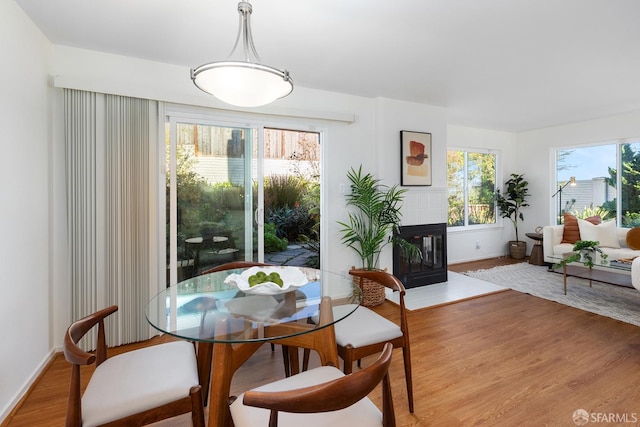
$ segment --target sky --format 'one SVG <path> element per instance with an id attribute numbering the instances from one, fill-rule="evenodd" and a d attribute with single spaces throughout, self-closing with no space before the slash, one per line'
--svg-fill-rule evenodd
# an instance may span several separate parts
<path id="1" fill-rule="evenodd" d="M 568 181 L 571 176 L 575 176 L 576 180 L 590 179 L 596 177 L 609 177 L 608 167 L 615 168 L 616 162 L 616 144 L 602 146 L 586 147 L 577 148 L 569 150 L 562 150 L 570 152 L 564 159 L 562 163 L 567 168 L 558 172 L 558 181 Z"/>

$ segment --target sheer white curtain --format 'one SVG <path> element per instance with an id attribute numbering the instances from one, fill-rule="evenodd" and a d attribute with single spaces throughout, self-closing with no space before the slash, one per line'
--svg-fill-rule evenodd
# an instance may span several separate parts
<path id="1" fill-rule="evenodd" d="M 72 319 L 77 319 L 111 304 L 119 305 L 118 316 L 112 316 L 107 333 L 108 345 L 118 345 L 147 339 L 150 332 L 143 313 L 149 299 L 151 246 L 150 225 L 151 210 L 150 203 L 150 148 L 155 142 L 151 136 L 156 125 L 152 112 L 156 101 L 64 89 L 65 121 L 67 207 L 68 217 Z"/>

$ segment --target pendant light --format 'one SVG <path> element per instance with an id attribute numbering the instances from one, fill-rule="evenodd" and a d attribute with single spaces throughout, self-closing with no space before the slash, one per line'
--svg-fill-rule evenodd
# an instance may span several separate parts
<path id="1" fill-rule="evenodd" d="M 226 61 L 208 63 L 191 69 L 191 79 L 198 88 L 229 104 L 242 107 L 255 107 L 265 105 L 290 94 L 293 89 L 293 82 L 287 70 L 281 70 L 262 64 L 254 46 L 250 24 L 250 18 L 252 11 L 252 5 L 247 2 L 239 2 L 238 6 L 239 18 L 239 28 L 235 44 Z M 237 49 L 241 38 L 242 40 L 242 59 L 236 60 L 232 59 Z"/>

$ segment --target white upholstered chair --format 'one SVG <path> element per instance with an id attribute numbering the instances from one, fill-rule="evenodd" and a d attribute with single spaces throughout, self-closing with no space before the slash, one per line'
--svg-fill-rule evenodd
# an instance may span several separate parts
<path id="1" fill-rule="evenodd" d="M 364 369 L 347 376 L 334 366 L 321 366 L 254 389 L 241 395 L 231 404 L 230 409 L 235 427 L 258 427 L 262 426 L 277 427 L 313 427 L 317 426 L 346 427 L 376 426 L 395 427 L 395 417 L 388 373 L 393 347 L 388 343 L 375 362 Z M 381 412 L 366 395 L 382 381 L 383 407 Z"/>
<path id="2" fill-rule="evenodd" d="M 377 282 L 394 291 L 399 292 L 399 303 L 400 321 L 399 325 L 383 317 L 367 307 L 361 306 L 346 318 L 335 324 L 335 329 L 339 355 L 344 361 L 344 374 L 352 372 L 353 361 L 360 361 L 363 357 L 380 352 L 388 341 L 396 348 L 402 348 L 409 409 L 413 414 L 413 402 L 412 377 L 409 332 L 405 305 L 404 301 L 405 291 L 404 285 L 393 275 L 384 271 L 351 270 L 350 274 L 356 277 L 367 279 Z M 337 306 L 333 310 L 352 310 L 347 306 Z"/>
<path id="3" fill-rule="evenodd" d="M 104 319 L 117 310 L 118 306 L 111 306 L 74 322 L 68 329 L 64 338 L 64 353 L 66 360 L 72 364 L 71 380 L 67 411 L 66 427 L 111 425 L 115 426 L 141 426 L 190 412 L 194 427 L 204 427 L 204 410 L 194 345 L 185 341 L 170 342 L 127 352 L 107 358 Z M 97 324 L 98 328 L 96 349 L 95 353 L 83 351 L 76 343 Z M 83 395 L 81 389 L 80 367 L 95 363 L 96 367 Z"/>

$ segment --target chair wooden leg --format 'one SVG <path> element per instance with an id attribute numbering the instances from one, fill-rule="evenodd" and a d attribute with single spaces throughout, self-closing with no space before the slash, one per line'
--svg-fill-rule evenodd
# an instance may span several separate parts
<path id="1" fill-rule="evenodd" d="M 204 412 L 204 407 L 202 391 L 201 386 L 197 386 L 190 389 L 191 406 L 192 412 L 192 423 L 194 427 L 205 427 Z"/>
<path id="2" fill-rule="evenodd" d="M 208 402 L 208 398 L 211 376 L 212 356 L 214 343 L 204 342 L 199 342 L 197 345 L 197 359 L 200 384 L 202 388 L 202 397 L 204 402 Z"/>
<path id="3" fill-rule="evenodd" d="M 405 374 L 405 379 L 406 383 L 407 393 L 410 414 L 414 412 L 413 390 L 412 383 L 412 371 L 411 364 L 410 351 L 407 346 L 403 347 L 403 354 Z"/>
<path id="4" fill-rule="evenodd" d="M 343 367 L 343 371 L 345 375 L 352 373 L 353 367 L 353 359 L 351 353 L 347 351 L 343 360 L 344 365 Z"/>
<path id="5" fill-rule="evenodd" d="M 300 373 L 299 349 L 298 347 L 290 347 L 289 355 L 290 363 L 290 374 L 293 375 Z"/>
<path id="6" fill-rule="evenodd" d="M 291 376 L 291 367 L 290 362 L 289 347 L 285 345 L 282 345 L 282 352 L 285 375 L 287 377 Z"/>
<path id="7" fill-rule="evenodd" d="M 382 381 L 383 411 L 383 426 L 396 427 L 395 417 L 395 413 L 393 404 L 392 393 L 388 371 L 384 377 Z"/>

